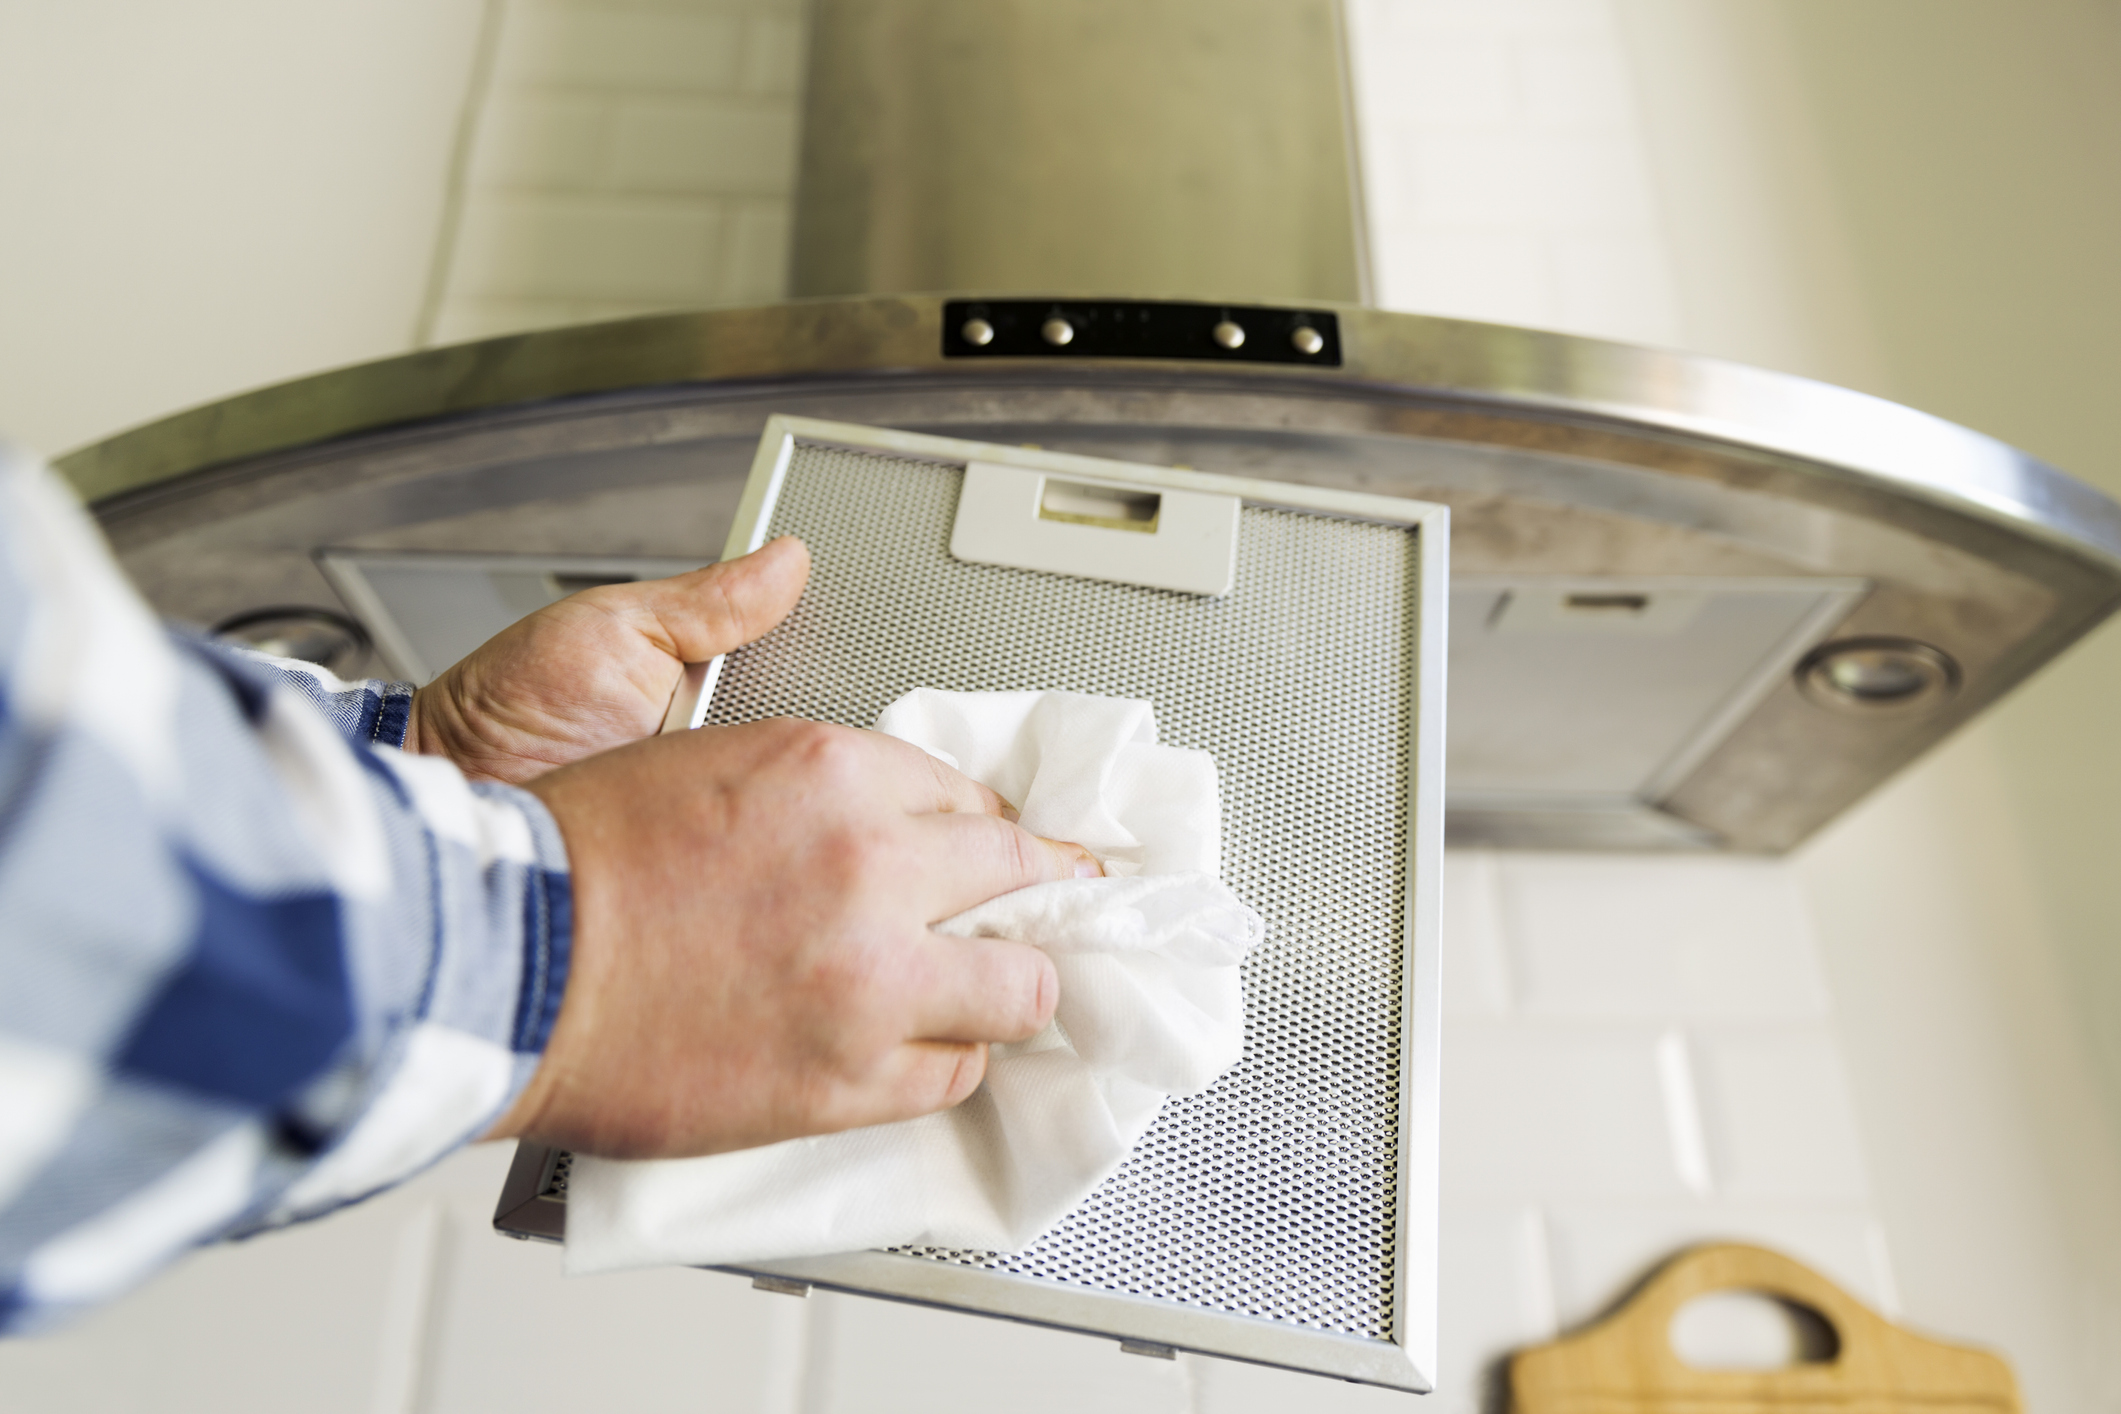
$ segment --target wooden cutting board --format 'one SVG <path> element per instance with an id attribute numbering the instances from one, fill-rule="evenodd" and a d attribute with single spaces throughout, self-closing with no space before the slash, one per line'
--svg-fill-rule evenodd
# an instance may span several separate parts
<path id="1" fill-rule="evenodd" d="M 1509 1368 L 1514 1414 L 1828 1414 L 2022 1414 L 2009 1365 L 1991 1353 L 1927 1339 L 1896 1327 L 1807 1267 L 1770 1250 L 1726 1243 L 1688 1250 L 1663 1267 L 1617 1313 L 1582 1333 L 1515 1355 Z M 1833 1359 L 1769 1370 L 1701 1370 L 1683 1363 L 1670 1346 L 1669 1328 L 1677 1311 L 1697 1295 L 1730 1290 L 1753 1291 L 1815 1309 L 1834 1328 L 1840 1347 Z"/>

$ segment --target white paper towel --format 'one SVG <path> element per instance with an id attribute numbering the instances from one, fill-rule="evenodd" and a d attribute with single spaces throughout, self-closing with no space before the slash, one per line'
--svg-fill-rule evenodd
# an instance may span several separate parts
<path id="1" fill-rule="evenodd" d="M 1218 880 L 1220 804 L 1214 762 L 1206 753 L 1158 745 L 1150 702 L 1064 693 L 955 693 L 918 689 L 889 705 L 876 727 L 930 751 L 1019 805 L 1022 825 L 1039 835 L 1082 843 L 1106 864 L 1107 878 L 1061 881 L 1004 895 L 937 925 L 942 933 L 1015 939 L 1041 946 L 1054 960 L 1061 988 L 1054 1024 L 1028 1043 L 992 1047 L 985 1083 L 957 1109 L 918 1119 L 691 1160 L 576 1160 L 569 1181 L 566 1268 L 578 1273 L 667 1264 L 724 1264 L 913 1244 L 1006 1251 L 1027 1247 L 1111 1173 L 1149 1126 L 1165 1097 L 1205 1090 L 1242 1052 L 1241 959 L 1264 934 L 1263 920 Z"/>

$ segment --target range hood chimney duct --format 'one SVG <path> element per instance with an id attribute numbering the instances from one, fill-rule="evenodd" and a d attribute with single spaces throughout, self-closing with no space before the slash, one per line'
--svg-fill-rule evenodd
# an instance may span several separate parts
<path id="1" fill-rule="evenodd" d="M 1336 0 L 818 0 L 813 21 L 792 259 L 791 292 L 800 297 L 952 291 L 1054 295 L 1134 294 L 1308 304 L 1360 302 L 1366 295 Z"/>

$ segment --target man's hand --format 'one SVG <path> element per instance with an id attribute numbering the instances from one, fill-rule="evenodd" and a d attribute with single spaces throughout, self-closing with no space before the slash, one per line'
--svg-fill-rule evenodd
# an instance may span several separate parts
<path id="1" fill-rule="evenodd" d="M 810 556 L 800 541 L 784 537 L 749 555 L 669 579 L 594 587 L 577 593 L 519 621 L 416 692 L 403 749 L 447 757 L 469 776 L 520 784 L 557 766 L 654 734 L 660 727 L 685 663 L 703 661 L 760 638 L 788 615 L 807 580 Z"/>
<path id="2" fill-rule="evenodd" d="M 698 1155 L 911 1117 L 958 1103 L 982 1080 L 988 1043 L 1028 1039 L 1049 1021 L 1059 986 L 1050 961 L 1027 944 L 943 937 L 928 925 L 1011 889 L 1102 871 L 1080 846 L 1051 844 L 1021 829 L 996 795 L 912 746 L 878 734 L 785 719 L 655 738 L 605 753 L 531 781 L 563 832 L 573 870 L 576 916 L 573 970 L 548 1051 L 525 1093 L 489 1137 L 526 1137 L 617 1158 Z"/>

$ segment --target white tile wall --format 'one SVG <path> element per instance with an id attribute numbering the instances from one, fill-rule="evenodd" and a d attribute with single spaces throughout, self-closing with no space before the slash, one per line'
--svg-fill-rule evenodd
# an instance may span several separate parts
<path id="1" fill-rule="evenodd" d="M 1456 852 L 1447 860 L 1443 1365 L 1438 1405 L 1453 1411 L 1481 1409 L 1484 1374 L 1505 1350 L 1595 1317 L 1662 1258 L 1693 1242 L 1728 1239 L 1762 1242 L 1813 1263 L 1863 1297 L 1889 1303 L 1893 1283 L 1873 1214 L 1842 1062 L 1827 1022 L 1829 1011 L 1812 930 L 1794 874 L 1783 864 L 1707 857 L 1643 858 Z"/>
<path id="2" fill-rule="evenodd" d="M 1583 1204 L 1564 1202 L 1555 1204 L 1547 1214 L 1551 1280 L 1556 1317 L 1564 1327 L 1580 1324 L 1605 1312 L 1664 1257 L 1694 1243 L 1729 1239 L 1770 1246 L 1808 1263 L 1861 1299 L 1888 1311 L 1894 1306 L 1892 1278 L 1873 1219 L 1862 1204 L 1758 1205 L 1730 1202 L 1683 1205 Z"/>
<path id="3" fill-rule="evenodd" d="M 224 0 L 141 6 L 133 0 L 70 0 L 60 5 L 0 3 L 0 186 L 8 219 L 0 225 L 0 432 L 52 456 L 177 410 L 279 380 L 406 351 L 417 325 L 450 179 L 450 153 L 480 27 L 481 0 L 366 0 L 350 5 Z"/>
<path id="4" fill-rule="evenodd" d="M 143 1290 L 56 1336 L 0 1343 L 0 1408 L 11 1414 L 238 1414 L 295 1409 L 352 1414 L 579 1414 L 586 1409 L 798 1414 L 806 1334 L 804 1303 L 757 1293 L 740 1279 L 683 1269 L 571 1281 L 561 1274 L 558 1249 L 501 1238 L 491 1231 L 491 1214 L 512 1146 L 469 1149 L 398 1191 L 321 1222 L 197 1254 Z"/>
<path id="5" fill-rule="evenodd" d="M 1826 993 L 1815 953 L 1791 941 L 1808 933 L 1802 894 L 1784 866 L 1768 861 L 1708 859 L 1689 861 L 1685 869 L 1655 858 L 1518 855 L 1498 860 L 1500 910 L 1507 923 L 1508 968 L 1518 987 L 1518 1002 L 1528 1014 L 1558 1019 L 1571 1016 L 1816 1021 L 1826 1014 Z"/>
<path id="6" fill-rule="evenodd" d="M 804 9 L 799 0 L 672 0 L 631 4 L 586 0 L 506 0 L 493 42 L 488 88 L 470 104 L 471 154 L 428 323 L 429 342 L 446 342 L 551 325 L 666 310 L 773 300 L 785 294 L 790 205 L 796 168 Z"/>
<path id="7" fill-rule="evenodd" d="M 624 100 L 644 92 L 719 93 L 734 89 L 741 69 L 743 12 L 719 5 L 677 4 L 634 6 L 525 0 L 511 5 L 500 52 L 504 84 L 569 86 L 607 92 Z"/>
<path id="8" fill-rule="evenodd" d="M 1498 855 L 1485 851 L 1446 851 L 1442 893 L 1449 911 L 1449 926 L 1444 929 L 1444 1010 L 1447 1020 L 1503 1017 L 1513 1010 L 1516 996 L 1503 939 Z"/>
<path id="9" fill-rule="evenodd" d="M 1723 1030 L 1694 1042 L 1700 1099 L 1706 1123 L 1711 1168 L 1724 1192 L 1745 1199 L 1863 1202 L 1867 1188 L 1854 1116 L 1840 1059 L 1828 1033 L 1817 1027 L 1800 1029 Z"/>
<path id="10" fill-rule="evenodd" d="M 1003 1322 L 950 1315 L 869 1299 L 815 1295 L 806 1298 L 830 1358 L 819 1369 L 823 1376 L 804 1392 L 804 1414 L 984 1414 L 1004 1408 L 1014 1414 L 1073 1414 L 1085 1410 L 1125 1414 L 1185 1414 L 1191 1404 L 1186 1367 L 1176 1361 L 1124 1354 L 1111 1343 Z"/>
<path id="11" fill-rule="evenodd" d="M 1665 346 L 1683 342 L 1677 285 L 1660 220 L 1618 17 L 1608 0 L 1347 0 L 1374 273 L 1379 302 L 1390 308 L 1550 328 Z"/>
<path id="12" fill-rule="evenodd" d="M 783 1407 L 801 1349 L 803 1312 L 795 1301 L 771 1301 L 734 1276 L 678 1269 L 574 1280 L 563 1278 L 557 1248 L 496 1237 L 491 1227 L 493 1193 L 447 1204 L 426 1339 L 420 1408 L 495 1414 L 613 1408 L 652 1414 L 700 1409 L 765 1414 Z"/>
<path id="13" fill-rule="evenodd" d="M 398 1277 L 408 1239 L 418 1249 L 421 1205 L 389 1201 L 367 1205 L 313 1228 L 200 1253 L 134 1295 L 55 1335 L 0 1343 L 0 1405 L 14 1414 L 130 1414 L 149 1411 L 269 1410 L 281 1406 L 288 1390 L 302 1390 L 304 1407 L 320 1414 L 368 1414 L 377 1408 L 383 1381 L 403 1390 L 411 1332 L 400 1318 L 407 1284 Z"/>
<path id="14" fill-rule="evenodd" d="M 1578 1195 L 1617 1199 L 1684 1198 L 1689 1189 L 1675 1161 L 1658 1059 L 1658 1032 L 1640 1026 L 1487 1025 L 1459 1023 L 1446 1029 L 1444 1192 L 1452 1197 Z"/>
<path id="15" fill-rule="evenodd" d="M 1498 1356 L 1598 1316 L 1660 1260 L 1692 1242 L 1734 1238 L 1780 1247 L 1890 1310 L 1894 1281 L 1869 1189 L 1816 942 L 1793 871 L 1775 861 L 1459 854 L 1447 863 L 1443 1360 L 1437 1404 L 1451 1412 L 1493 1408 Z M 1684 314 L 1617 6 L 1610 0 L 1348 0 L 1375 283 L 1386 306 L 1657 344 L 1685 345 Z"/>
<path id="16" fill-rule="evenodd" d="M 1892 1290 L 1866 1184 L 1858 1137 L 1804 898 L 1788 867 L 1771 862 L 1455 852 L 1446 862 L 1446 1403 L 1480 1388 L 1471 1378 L 1501 1350 L 1595 1315 L 1662 1257 L 1691 1242 L 1731 1236 L 1781 1246 L 1877 1300 Z M 1494 1248 L 1497 1215 L 1483 1204 L 1499 1196 L 1517 1200 L 1508 1219 L 1543 1235 L 1528 1278 L 1524 1259 L 1452 1262 L 1453 1245 Z M 1490 1310 L 1544 1311 L 1510 1325 L 1463 1314 L 1467 1301 Z"/>

